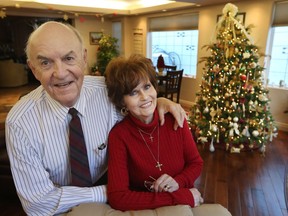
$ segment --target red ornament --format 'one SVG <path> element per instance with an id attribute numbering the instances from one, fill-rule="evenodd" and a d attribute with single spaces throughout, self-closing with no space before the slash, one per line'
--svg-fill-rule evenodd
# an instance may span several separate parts
<path id="1" fill-rule="evenodd" d="M 240 75 L 240 79 L 243 81 L 247 79 L 246 75 Z"/>
<path id="2" fill-rule="evenodd" d="M 83 22 L 85 22 L 85 18 L 83 17 L 79 17 L 79 21 L 82 23 Z"/>

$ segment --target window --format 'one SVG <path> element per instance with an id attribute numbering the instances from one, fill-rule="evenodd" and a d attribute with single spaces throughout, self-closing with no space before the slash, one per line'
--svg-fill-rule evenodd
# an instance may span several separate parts
<path id="1" fill-rule="evenodd" d="M 198 41 L 198 14 L 194 13 L 190 13 L 188 14 L 177 14 L 169 16 L 155 17 L 149 19 L 148 45 L 147 49 L 149 58 L 151 58 L 155 67 L 157 64 L 157 60 L 160 54 L 164 57 L 165 65 L 176 65 L 178 69 L 184 69 L 183 77 L 196 77 L 197 65 Z"/>
<path id="2" fill-rule="evenodd" d="M 288 26 L 284 26 L 282 27 L 273 27 L 272 30 L 272 40 L 271 53 L 271 57 L 269 65 L 269 81 L 268 85 L 271 86 L 288 87 L 288 39 L 287 41 L 288 35 Z"/>
<path id="3" fill-rule="evenodd" d="M 271 86 L 284 87 L 288 88 L 288 39 L 287 41 L 288 35 L 288 1 L 281 2 L 276 2 L 272 26 L 270 30 L 271 37 L 268 43 L 269 43 L 268 48 L 268 52 L 271 57 L 267 59 L 267 64 L 266 66 L 268 74 L 268 85 Z"/>
<path id="4" fill-rule="evenodd" d="M 186 30 L 181 31 L 171 31 L 151 32 L 151 38 L 152 52 L 151 54 L 153 65 L 157 66 L 157 60 L 160 54 L 164 57 L 164 61 L 166 65 L 176 65 L 178 69 L 184 69 L 184 73 L 183 76 L 190 77 L 195 77 L 197 68 L 197 58 L 198 36 L 198 30 Z"/>
<path id="5" fill-rule="evenodd" d="M 120 22 L 112 22 L 112 36 L 118 39 L 117 43 L 118 47 L 118 50 L 120 54 L 122 50 L 122 23 Z"/>

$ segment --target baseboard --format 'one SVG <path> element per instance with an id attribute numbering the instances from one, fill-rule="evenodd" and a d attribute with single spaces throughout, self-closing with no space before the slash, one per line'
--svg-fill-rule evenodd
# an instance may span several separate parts
<path id="1" fill-rule="evenodd" d="M 287 132 L 288 130 L 288 124 L 287 123 L 279 122 L 275 122 L 276 126 L 277 126 L 278 130 L 285 131 Z"/>

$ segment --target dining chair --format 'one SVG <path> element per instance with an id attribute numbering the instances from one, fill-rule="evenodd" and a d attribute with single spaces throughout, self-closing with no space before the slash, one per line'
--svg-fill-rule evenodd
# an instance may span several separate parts
<path id="1" fill-rule="evenodd" d="M 177 99 L 176 102 L 179 103 L 180 93 L 182 78 L 184 69 L 181 70 L 177 70 L 167 71 L 166 77 L 166 81 L 165 85 L 160 86 L 159 85 L 158 96 L 163 96 L 173 101 L 173 95 L 175 94 L 177 95 Z"/>
<path id="2" fill-rule="evenodd" d="M 177 68 L 177 66 L 175 65 L 165 65 L 164 68 L 164 70 L 169 71 L 178 69 Z"/>

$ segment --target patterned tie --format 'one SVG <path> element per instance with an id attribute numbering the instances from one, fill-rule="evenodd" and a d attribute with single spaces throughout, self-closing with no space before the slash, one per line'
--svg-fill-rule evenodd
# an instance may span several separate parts
<path id="1" fill-rule="evenodd" d="M 78 112 L 75 108 L 70 108 L 68 113 L 72 116 L 72 118 L 69 125 L 70 132 L 69 136 L 70 144 L 70 160 L 71 168 L 72 180 L 71 185 L 76 186 L 92 186 L 92 182 L 90 173 L 89 169 L 89 165 L 85 143 L 84 137 L 81 124 L 80 119 L 78 115 L 77 116 Z"/>

